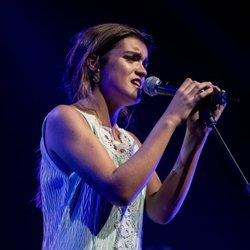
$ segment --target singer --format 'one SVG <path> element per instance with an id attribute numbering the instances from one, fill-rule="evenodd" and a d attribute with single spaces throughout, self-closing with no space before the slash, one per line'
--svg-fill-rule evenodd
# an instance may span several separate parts
<path id="1" fill-rule="evenodd" d="M 199 121 L 199 111 L 193 109 L 198 102 L 219 88 L 210 82 L 198 82 L 189 78 L 185 79 L 174 95 L 170 103 L 143 143 L 139 141 L 135 135 L 118 125 L 119 116 L 129 118 L 126 107 L 140 103 L 140 95 L 147 73 L 148 58 L 153 44 L 152 37 L 145 32 L 126 25 L 114 23 L 106 23 L 90 27 L 80 32 L 74 37 L 72 47 L 68 53 L 64 81 L 70 103 L 58 105 L 49 112 L 43 122 L 40 146 L 41 158 L 39 166 L 39 189 L 36 200 L 43 214 L 44 231 L 42 248 L 47 250 L 52 249 L 64 250 L 83 249 L 141 249 L 141 236 L 143 215 L 144 211 L 155 223 L 166 224 L 173 219 L 183 203 L 193 178 L 201 152 L 211 129 L 203 126 Z M 175 130 L 182 123 L 186 123 L 186 131 L 178 157 L 171 171 L 162 183 L 156 174 L 157 166 Z M 212 110 L 217 121 L 225 106 L 219 104 Z"/>

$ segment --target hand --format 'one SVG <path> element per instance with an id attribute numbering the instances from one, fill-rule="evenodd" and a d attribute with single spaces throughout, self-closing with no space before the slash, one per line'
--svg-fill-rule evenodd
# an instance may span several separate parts
<path id="1" fill-rule="evenodd" d="M 194 109 L 190 114 L 190 115 L 187 120 L 187 128 L 191 134 L 200 136 L 205 134 L 211 131 L 211 128 L 207 126 L 203 120 L 201 120 L 200 115 L 200 111 L 197 111 L 197 109 Z M 214 117 L 215 121 L 218 121 L 226 105 L 226 104 L 218 104 L 213 108 L 215 109 L 211 110 Z M 219 92 L 223 91 L 218 86 L 212 85 L 213 91 L 217 91 Z"/>
<path id="2" fill-rule="evenodd" d="M 167 115 L 167 119 L 176 125 L 176 126 L 180 124 L 184 121 L 185 121 L 191 114 L 192 118 L 189 118 L 194 122 L 199 119 L 198 114 L 194 114 L 194 112 L 192 112 L 199 101 L 207 96 L 213 92 L 213 85 L 209 82 L 204 82 L 200 83 L 189 78 L 187 78 L 179 88 L 176 93 L 169 105 L 165 113 Z"/>

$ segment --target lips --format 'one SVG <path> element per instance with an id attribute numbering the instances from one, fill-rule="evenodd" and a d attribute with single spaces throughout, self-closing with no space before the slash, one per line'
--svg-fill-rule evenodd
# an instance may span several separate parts
<path id="1" fill-rule="evenodd" d="M 131 82 L 133 85 L 140 89 L 142 88 L 142 83 L 140 79 L 133 79 Z"/>

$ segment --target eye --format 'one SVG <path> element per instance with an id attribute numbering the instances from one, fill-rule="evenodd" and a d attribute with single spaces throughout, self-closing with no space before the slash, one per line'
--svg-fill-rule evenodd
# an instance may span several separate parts
<path id="1" fill-rule="evenodd" d="M 142 59 L 140 55 L 134 54 L 132 55 L 124 55 L 124 58 L 129 62 L 140 62 Z M 145 69 L 146 68 L 148 67 L 148 61 L 146 58 L 142 63 Z"/>
<path id="2" fill-rule="evenodd" d="M 139 60 L 138 56 L 134 55 L 125 55 L 124 58 L 129 61 L 134 61 L 132 62 L 137 61 Z"/>

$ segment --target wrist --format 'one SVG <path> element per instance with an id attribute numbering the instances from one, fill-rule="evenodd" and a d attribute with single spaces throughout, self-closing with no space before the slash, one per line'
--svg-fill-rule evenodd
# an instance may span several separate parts
<path id="1" fill-rule="evenodd" d="M 163 118 L 165 125 L 169 127 L 174 128 L 174 129 L 178 127 L 181 123 L 182 122 L 180 118 L 176 115 L 165 113 L 162 118 Z"/>
<path id="2" fill-rule="evenodd" d="M 188 129 L 186 129 L 185 137 L 186 141 L 187 141 L 192 144 L 193 144 L 193 143 L 197 145 L 201 144 L 205 142 L 211 130 L 206 129 L 198 132 L 197 131 L 194 133 L 192 132 Z"/>

